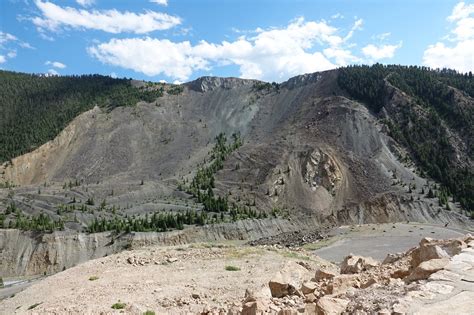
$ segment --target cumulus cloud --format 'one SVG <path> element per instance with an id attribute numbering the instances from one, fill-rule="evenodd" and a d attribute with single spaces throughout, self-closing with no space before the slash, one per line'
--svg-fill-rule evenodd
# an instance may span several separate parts
<path id="1" fill-rule="evenodd" d="M 459 71 L 464 72 L 472 71 L 474 68 L 474 4 L 467 4 L 463 2 L 459 2 L 453 9 L 450 16 L 447 19 L 450 23 L 454 24 L 452 29 L 444 41 L 440 41 L 434 44 L 429 45 L 424 52 L 423 59 L 423 64 L 433 68 L 453 68 Z"/>
<path id="2" fill-rule="evenodd" d="M 46 60 L 45 65 L 49 65 L 55 68 L 62 69 L 66 68 L 66 65 L 60 62 L 56 61 L 47 61 Z"/>
<path id="3" fill-rule="evenodd" d="M 5 62 L 6 62 L 6 57 L 4 55 L 0 55 L 0 64 L 1 64 Z"/>
<path id="4" fill-rule="evenodd" d="M 76 2 L 80 5 L 85 7 L 93 5 L 95 2 L 95 0 L 76 0 Z"/>
<path id="5" fill-rule="evenodd" d="M 233 64 L 239 67 L 241 77 L 280 81 L 297 74 L 325 70 L 337 67 L 339 62 L 355 58 L 341 46 L 350 36 L 341 37 L 338 33 L 338 29 L 331 26 L 324 21 L 306 21 L 302 18 L 297 18 L 284 28 L 258 29 L 249 37 L 242 36 L 231 42 L 212 43 L 201 41 L 194 45 L 187 41 L 175 42 L 165 39 L 157 39 L 148 37 L 142 38 L 115 39 L 88 48 L 89 54 L 104 63 L 134 70 L 152 76 L 163 74 L 171 78 L 183 81 L 188 79 L 195 70 L 208 70 L 217 65 L 226 65 Z M 332 47 L 331 51 L 322 52 L 314 50 L 317 45 L 324 45 Z M 351 32 L 360 27 L 360 22 L 356 22 Z M 333 57 L 336 63 L 328 60 Z"/>
<path id="6" fill-rule="evenodd" d="M 396 50 L 402 47 L 402 42 L 398 43 L 400 44 L 394 45 L 388 45 L 390 44 L 375 46 L 377 45 L 371 44 L 370 44 L 362 48 L 362 53 L 371 61 L 377 61 L 382 59 L 393 58 Z"/>
<path id="7" fill-rule="evenodd" d="M 35 0 L 35 4 L 41 12 L 42 16 L 32 18 L 32 21 L 41 32 L 47 30 L 56 32 L 65 28 L 84 29 L 94 29 L 116 34 L 126 32 L 141 34 L 147 33 L 158 30 L 164 30 L 169 29 L 181 23 L 181 18 L 154 11 L 149 11 L 139 14 L 127 11 L 123 12 L 115 10 L 93 10 L 91 11 L 69 7 L 62 7 L 50 2 L 44 2 L 41 0 Z"/>
<path id="8" fill-rule="evenodd" d="M 303 18 L 299 18 L 292 21 L 285 27 L 263 29 L 259 28 L 245 34 L 232 41 L 225 41 L 218 43 L 207 42 L 203 40 L 194 44 L 188 41 L 174 42 L 167 39 L 158 39 L 153 37 L 112 39 L 107 42 L 96 44 L 87 49 L 89 54 L 103 63 L 137 71 L 149 76 L 164 75 L 172 80 L 187 81 L 196 70 L 210 71 L 213 67 L 232 65 L 239 67 L 240 77 L 273 81 L 282 81 L 294 75 L 331 69 L 364 60 L 354 55 L 352 49 L 355 45 L 349 42 L 355 32 L 361 29 L 363 21 L 359 19 L 355 21 L 346 34 L 341 34 L 341 30 L 332 26 L 325 20 L 317 21 L 307 21 Z M 386 59 L 392 56 L 401 43 L 393 48 L 376 47 L 376 52 L 368 51 L 374 55 L 383 55 Z"/>
<path id="9" fill-rule="evenodd" d="M 150 0 L 150 2 L 155 3 L 159 5 L 167 6 L 168 4 L 168 0 Z"/>

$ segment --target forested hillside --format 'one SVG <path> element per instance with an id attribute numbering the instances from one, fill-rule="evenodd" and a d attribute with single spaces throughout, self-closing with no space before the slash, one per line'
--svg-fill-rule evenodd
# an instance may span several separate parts
<path id="1" fill-rule="evenodd" d="M 441 199 L 445 201 L 450 194 L 467 209 L 474 209 L 474 174 L 472 168 L 472 163 L 474 128 L 474 109 L 472 97 L 474 97 L 474 80 L 471 73 L 465 74 L 460 74 L 452 70 L 444 70 L 436 71 L 421 67 L 411 66 L 385 66 L 378 64 L 371 66 L 352 66 L 340 69 L 337 83 L 353 97 L 362 102 L 377 116 L 390 100 L 391 96 L 385 80 L 412 97 L 413 103 L 400 108 L 395 115 L 390 115 L 385 121 L 389 128 L 392 137 L 407 148 L 411 154 L 411 158 L 431 177 L 442 183 Z M 451 131 L 455 133 L 468 145 L 465 150 L 455 147 L 456 143 L 452 139 Z M 454 87 L 464 94 L 465 102 L 457 101 Z M 458 157 L 458 150 L 462 150 L 465 156 Z M 420 107 L 425 114 L 420 114 Z"/>
<path id="2" fill-rule="evenodd" d="M 92 108 L 96 105 L 105 108 L 111 108 L 119 106 L 134 105 L 140 100 L 151 101 L 162 95 L 162 89 L 154 89 L 136 88 L 130 84 L 130 80 L 124 79 L 115 79 L 107 76 L 95 75 L 69 76 L 46 76 L 0 71 L 0 163 L 22 154 L 28 152 L 52 139 L 74 118 L 79 114 Z"/>

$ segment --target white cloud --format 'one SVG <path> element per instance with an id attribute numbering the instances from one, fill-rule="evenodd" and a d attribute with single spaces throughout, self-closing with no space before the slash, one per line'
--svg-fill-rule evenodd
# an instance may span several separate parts
<path id="1" fill-rule="evenodd" d="M 372 36 L 372 39 L 376 40 L 383 41 L 392 35 L 391 34 L 390 32 L 384 32 L 386 33 L 382 33 L 377 35 Z"/>
<path id="2" fill-rule="evenodd" d="M 95 0 L 76 0 L 77 3 L 82 6 L 85 7 L 93 5 L 95 2 Z"/>
<path id="3" fill-rule="evenodd" d="M 55 62 L 49 61 L 47 61 L 46 60 L 45 65 L 49 65 L 55 68 L 62 69 L 66 68 L 66 65 L 60 62 L 54 61 Z"/>
<path id="4" fill-rule="evenodd" d="M 142 38 L 116 39 L 88 48 L 89 54 L 105 63 L 130 69 L 152 76 L 163 74 L 171 78 L 182 81 L 187 80 L 195 70 L 210 70 L 213 66 L 233 64 L 239 66 L 241 77 L 280 81 L 297 74 L 330 69 L 338 66 L 326 58 L 321 52 L 314 51 L 314 47 L 319 44 L 335 46 L 343 43 L 344 39 L 336 34 L 338 30 L 332 27 L 323 21 L 318 22 L 306 21 L 302 18 L 293 21 L 285 28 L 274 28 L 266 30 L 258 29 L 252 37 L 243 36 L 232 42 L 224 41 L 218 44 L 202 41 L 193 46 L 190 42 L 172 42 L 166 39 Z"/>
<path id="5" fill-rule="evenodd" d="M 5 61 L 6 63 L 6 57 L 2 55 L 0 55 L 0 64 L 4 63 Z"/>
<path id="6" fill-rule="evenodd" d="M 362 48 L 362 53 L 371 61 L 375 61 L 383 59 L 392 58 L 393 58 L 396 50 L 402 47 L 402 42 L 398 43 L 400 44 L 394 45 L 381 45 L 377 46 L 372 44 L 370 44 Z"/>
<path id="7" fill-rule="evenodd" d="M 459 2 L 453 9 L 452 14 L 446 19 L 450 22 L 455 24 L 449 35 L 444 42 L 440 41 L 434 44 L 429 45 L 424 52 L 423 59 L 423 64 L 433 68 L 453 68 L 462 72 L 474 71 L 474 4 L 467 4 L 463 2 Z"/>
<path id="8" fill-rule="evenodd" d="M 159 5 L 167 6 L 168 4 L 168 0 L 150 0 L 150 2 L 155 3 Z"/>
<path id="9" fill-rule="evenodd" d="M 7 53 L 7 57 L 9 58 L 13 58 L 17 56 L 17 52 L 15 51 L 10 51 Z"/>
<path id="10" fill-rule="evenodd" d="M 333 15 L 330 17 L 333 19 L 343 19 L 344 17 L 341 13 L 337 13 Z"/>
<path id="11" fill-rule="evenodd" d="M 20 42 L 19 45 L 22 48 L 31 49 L 35 49 L 35 47 L 34 47 L 27 42 Z"/>
<path id="12" fill-rule="evenodd" d="M 17 39 L 14 35 L 1 31 L 0 32 L 0 45 L 6 43 L 10 41 L 16 41 Z"/>
<path id="13" fill-rule="evenodd" d="M 181 23 L 180 18 L 163 13 L 152 11 L 146 11 L 145 13 L 139 14 L 127 11 L 121 12 L 115 10 L 105 10 L 101 11 L 97 10 L 88 11 L 83 9 L 79 10 L 71 7 L 61 7 L 53 3 L 40 0 L 35 0 L 36 5 L 40 10 L 43 16 L 33 18 L 32 21 L 40 31 L 48 30 L 53 31 L 59 31 L 65 28 L 88 29 L 100 30 L 114 34 L 126 32 L 142 34 L 158 30 L 164 30 L 169 29 Z"/>
<path id="14" fill-rule="evenodd" d="M 305 21 L 303 17 L 292 21 L 285 27 L 264 29 L 258 28 L 252 32 L 239 37 L 233 41 L 225 41 L 218 43 L 202 41 L 192 45 L 189 41 L 175 42 L 165 39 L 160 39 L 148 37 L 140 38 L 111 39 L 110 41 L 94 45 L 88 48 L 88 53 L 103 63 L 128 69 L 143 73 L 149 76 L 164 75 L 173 80 L 185 81 L 196 71 L 200 70 L 209 71 L 216 67 L 230 65 L 238 65 L 240 77 L 273 81 L 282 81 L 296 75 L 330 69 L 356 62 L 363 62 L 361 58 L 353 55 L 352 49 L 355 45 L 348 42 L 356 31 L 361 29 L 362 23 L 361 19 L 356 20 L 346 35 L 341 35 L 341 30 L 328 24 L 328 21 Z M 396 47 L 389 55 L 393 56 Z"/>

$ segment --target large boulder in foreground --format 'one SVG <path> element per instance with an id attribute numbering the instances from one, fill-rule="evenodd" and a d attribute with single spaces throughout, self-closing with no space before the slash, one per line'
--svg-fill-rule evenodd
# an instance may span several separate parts
<path id="1" fill-rule="evenodd" d="M 430 275 L 434 273 L 443 269 L 449 262 L 449 258 L 443 258 L 439 259 L 433 259 L 426 261 L 423 262 L 416 267 L 406 279 L 407 281 L 411 281 L 427 279 Z"/>
<path id="2" fill-rule="evenodd" d="M 282 269 L 269 281 L 269 286 L 271 293 L 272 297 L 280 298 L 289 295 L 298 295 L 302 296 L 301 292 L 298 290 L 306 280 L 310 278 L 311 276 L 308 270 L 296 262 L 290 261 L 284 265 Z"/>
<path id="3" fill-rule="evenodd" d="M 327 296 L 323 296 L 325 297 L 320 298 L 316 304 L 316 314 L 319 315 L 337 315 L 341 314 L 345 311 L 348 304 L 349 304 L 349 300 L 336 298 Z"/>
<path id="4" fill-rule="evenodd" d="M 366 270 L 377 266 L 381 264 L 380 263 L 372 258 L 371 257 L 367 257 L 352 255 L 345 257 L 345 258 L 341 264 L 341 274 L 352 274 L 359 273 Z"/>

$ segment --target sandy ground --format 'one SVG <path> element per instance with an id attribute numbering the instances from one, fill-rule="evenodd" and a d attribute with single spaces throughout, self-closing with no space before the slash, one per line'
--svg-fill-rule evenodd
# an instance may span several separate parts
<path id="1" fill-rule="evenodd" d="M 388 253 L 403 252 L 418 245 L 420 239 L 427 237 L 442 239 L 459 237 L 469 232 L 446 228 L 442 226 L 414 223 L 393 223 L 388 224 L 372 224 L 340 227 L 334 231 L 329 239 L 323 241 L 322 245 L 328 245 L 313 252 L 324 259 L 333 262 L 340 262 L 350 253 L 363 256 L 369 256 L 382 261 Z"/>
<path id="2" fill-rule="evenodd" d="M 11 298 L 6 299 L 0 303 L 0 314 L 45 314 L 111 314 L 121 312 L 112 309 L 112 305 L 118 302 L 125 303 L 125 313 L 142 314 L 148 310 L 154 310 L 157 314 L 187 312 L 197 312 L 214 307 L 228 307 L 234 304 L 239 306 L 247 288 L 253 291 L 258 295 L 269 294 L 268 281 L 288 260 L 302 261 L 315 267 L 327 264 L 316 257 L 310 258 L 301 252 L 259 247 L 247 247 L 228 245 L 211 245 L 200 245 L 166 248 L 150 248 L 123 253 L 87 262 L 38 282 Z M 227 271 L 225 266 L 233 266 L 241 269 L 237 271 Z"/>

